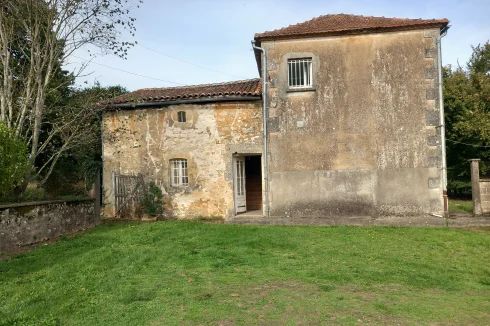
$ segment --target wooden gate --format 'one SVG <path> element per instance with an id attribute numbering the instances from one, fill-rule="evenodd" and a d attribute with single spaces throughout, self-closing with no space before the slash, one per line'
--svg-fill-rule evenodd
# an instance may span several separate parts
<path id="1" fill-rule="evenodd" d="M 140 203 L 145 195 L 146 191 L 143 175 L 130 175 L 114 174 L 115 211 L 115 217 L 133 218 L 138 217 L 141 213 Z"/>

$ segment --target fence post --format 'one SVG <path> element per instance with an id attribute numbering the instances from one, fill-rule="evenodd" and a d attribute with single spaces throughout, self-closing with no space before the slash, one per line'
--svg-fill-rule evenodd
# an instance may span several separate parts
<path id="1" fill-rule="evenodd" d="M 94 189 L 95 187 L 95 216 L 96 224 L 97 226 L 100 222 L 101 201 L 101 176 L 100 169 L 98 169 L 96 175 L 95 184 Z"/>
<path id="2" fill-rule="evenodd" d="M 479 163 L 480 159 L 470 159 L 471 173 L 472 196 L 473 210 L 473 214 L 476 215 L 482 215 L 481 198 L 480 188 L 479 181 L 480 178 L 479 173 Z"/>

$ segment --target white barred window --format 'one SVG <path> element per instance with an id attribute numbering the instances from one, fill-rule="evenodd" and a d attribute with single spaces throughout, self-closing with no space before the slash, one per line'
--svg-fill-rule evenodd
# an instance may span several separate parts
<path id="1" fill-rule="evenodd" d="M 188 184 L 187 162 L 187 160 L 185 159 L 173 159 L 175 160 L 170 160 L 171 176 L 171 182 L 172 186 L 187 186 Z"/>
<path id="2" fill-rule="evenodd" d="M 288 72 L 289 88 L 305 88 L 312 87 L 312 58 L 307 58 L 305 59 L 294 59 L 288 60 Z"/>

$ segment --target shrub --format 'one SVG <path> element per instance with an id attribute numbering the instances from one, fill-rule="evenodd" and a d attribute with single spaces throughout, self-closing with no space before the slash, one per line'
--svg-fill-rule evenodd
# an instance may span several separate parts
<path id="1" fill-rule="evenodd" d="M 11 193 L 13 189 L 21 183 L 30 169 L 30 165 L 27 146 L 25 140 L 16 136 L 14 130 L 7 127 L 4 123 L 0 121 L 0 198 L 5 197 Z"/>
<path id="2" fill-rule="evenodd" d="M 161 190 L 154 182 L 150 182 L 148 191 L 145 195 L 141 202 L 145 214 L 153 217 L 162 216 L 163 214 L 163 194 Z"/>

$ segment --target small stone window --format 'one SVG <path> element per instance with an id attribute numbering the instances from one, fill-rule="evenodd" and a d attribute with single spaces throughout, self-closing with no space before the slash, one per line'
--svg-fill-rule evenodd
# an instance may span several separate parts
<path id="1" fill-rule="evenodd" d="M 188 184 L 187 159 L 172 159 L 174 160 L 170 160 L 171 178 L 171 185 L 176 187 L 183 186 L 187 186 Z"/>
<path id="2" fill-rule="evenodd" d="M 186 122 L 186 112 L 184 111 L 179 111 L 178 114 L 178 122 Z"/>
<path id="3" fill-rule="evenodd" d="M 288 74 L 289 88 L 295 89 L 300 88 L 312 88 L 312 58 L 305 58 L 303 59 L 292 59 L 288 60 Z"/>

